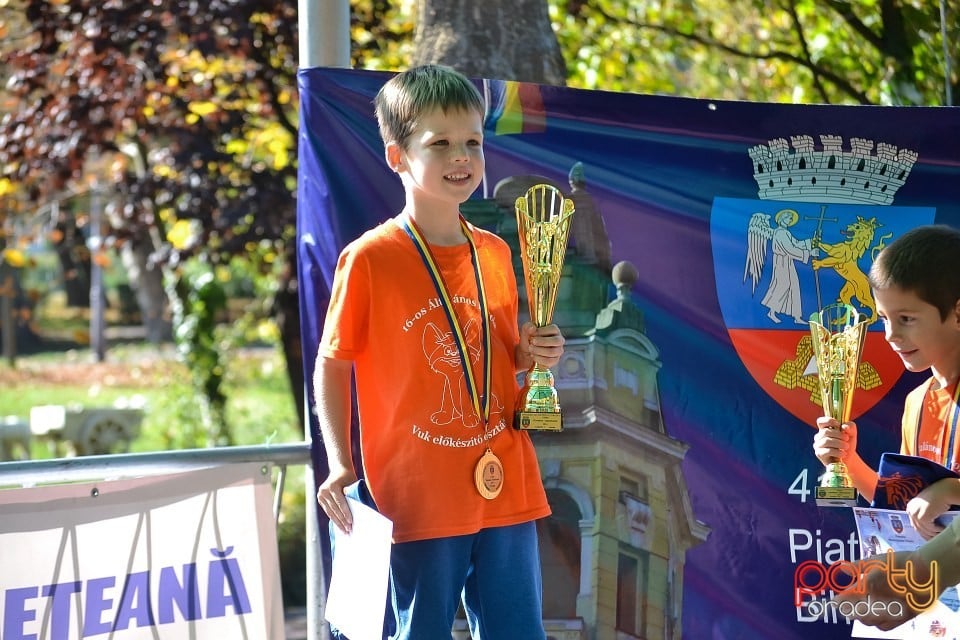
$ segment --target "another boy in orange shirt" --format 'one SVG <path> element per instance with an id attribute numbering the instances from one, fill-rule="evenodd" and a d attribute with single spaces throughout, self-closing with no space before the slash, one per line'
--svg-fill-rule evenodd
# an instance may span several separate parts
<path id="1" fill-rule="evenodd" d="M 960 471 L 960 407 L 958 403 L 960 371 L 960 231 L 944 225 L 929 225 L 912 229 L 883 249 L 871 267 L 869 278 L 878 313 L 884 323 L 886 340 L 902 360 L 908 371 L 917 372 L 929 369 L 932 377 L 907 395 L 902 420 L 901 453 L 929 459 L 955 471 Z M 877 473 L 856 453 L 857 429 L 854 421 L 841 424 L 835 419 L 822 417 L 817 420 L 818 431 L 814 439 L 814 451 L 823 464 L 837 457 L 846 464 L 855 486 L 866 499 L 872 501 L 877 487 Z M 907 504 L 907 511 L 914 527 L 928 540 L 943 529 L 933 520 L 953 505 L 960 504 L 960 479 L 946 477 L 925 488 Z"/>

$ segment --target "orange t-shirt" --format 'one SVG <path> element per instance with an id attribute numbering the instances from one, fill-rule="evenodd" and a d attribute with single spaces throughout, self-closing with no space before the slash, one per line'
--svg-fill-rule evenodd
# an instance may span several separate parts
<path id="1" fill-rule="evenodd" d="M 959 417 L 956 402 L 957 384 L 945 389 L 933 389 L 935 379 L 931 378 L 913 390 L 907 395 L 902 421 L 902 430 L 901 453 L 925 458 L 947 466 L 954 471 L 960 471 L 960 426 L 957 422 Z M 950 461 L 945 460 L 951 445 L 951 433 L 955 429 L 959 432 L 954 435 L 955 441 Z"/>
<path id="2" fill-rule="evenodd" d="M 363 234 L 341 252 L 319 349 L 323 357 L 353 360 L 360 424 L 360 436 L 364 475 L 380 511 L 394 522 L 394 541 L 401 542 L 474 533 L 483 528 L 516 524 L 550 515 L 533 445 L 528 434 L 512 428 L 513 410 L 518 388 L 513 350 L 517 341 L 517 289 L 508 245 L 496 235 L 470 226 L 478 253 L 491 324 L 491 373 L 492 399 L 488 427 L 478 419 L 464 381 L 461 360 L 437 292 L 426 267 L 411 238 L 392 219 Z M 482 333 L 477 289 L 469 243 L 449 247 L 431 246 L 468 344 L 469 359 L 479 386 L 483 384 Z M 474 469 L 488 445 L 504 465 L 503 491 L 491 501 L 481 497 L 474 483 Z"/>

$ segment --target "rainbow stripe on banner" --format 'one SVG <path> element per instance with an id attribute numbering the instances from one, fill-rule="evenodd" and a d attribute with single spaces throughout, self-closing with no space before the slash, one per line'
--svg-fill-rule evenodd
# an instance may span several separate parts
<path id="1" fill-rule="evenodd" d="M 488 127 L 497 135 L 507 135 L 525 133 L 538 133 L 546 130 L 546 115 L 540 85 L 515 81 L 493 81 L 491 85 L 491 112 Z"/>

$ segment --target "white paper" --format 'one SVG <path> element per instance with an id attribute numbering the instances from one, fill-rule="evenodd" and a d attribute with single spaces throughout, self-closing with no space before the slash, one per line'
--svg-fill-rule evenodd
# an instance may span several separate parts
<path id="1" fill-rule="evenodd" d="M 325 619 L 351 640 L 382 640 L 384 611 L 386 602 L 393 525 L 391 521 L 376 511 L 351 498 L 347 498 L 354 521 L 349 535 L 334 526 L 334 552 L 332 562 L 331 579 L 325 610 Z"/>
<path id="2" fill-rule="evenodd" d="M 935 638 L 956 638 L 960 630 L 960 603 L 957 586 L 950 586 L 944 592 L 936 604 L 910 621 L 894 629 L 885 632 L 857 621 L 853 623 L 851 637 L 900 640 L 911 640 Z M 912 551 L 926 542 L 913 527 L 906 512 L 902 511 L 862 508 L 853 508 L 861 549 L 861 557 L 883 554 L 890 549 L 894 551 Z M 942 515 L 937 521 L 945 526 L 960 513 L 952 511 Z"/>

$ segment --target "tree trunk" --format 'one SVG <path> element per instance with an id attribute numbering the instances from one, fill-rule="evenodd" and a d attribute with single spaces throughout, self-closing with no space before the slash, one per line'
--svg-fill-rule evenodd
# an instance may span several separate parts
<path id="1" fill-rule="evenodd" d="M 148 236 L 134 239 L 124 245 L 120 253 L 121 260 L 127 272 L 129 284 L 134 291 L 141 314 L 146 340 L 152 344 L 158 344 L 171 339 L 172 333 L 171 323 L 167 316 L 167 295 L 163 285 L 163 276 L 159 266 L 150 264 L 150 256 L 154 249 Z"/>
<path id="2" fill-rule="evenodd" d="M 557 85 L 566 85 L 566 68 L 560 47 L 550 23 L 547 0 L 420 0 L 412 65 L 431 63 L 448 65 L 469 76 Z"/>
<path id="3" fill-rule="evenodd" d="M 64 289 L 66 294 L 66 306 L 84 309 L 90 308 L 90 255 L 84 243 L 83 234 L 72 215 L 61 213 L 59 219 L 55 222 L 53 244 L 62 269 Z"/>
<path id="4" fill-rule="evenodd" d="M 302 432 L 306 423 L 304 357 L 315 357 L 316 353 L 303 354 L 302 339 L 299 311 L 298 284 L 296 273 L 296 243 L 289 242 L 286 249 L 286 266 L 280 278 L 280 285 L 274 299 L 273 314 L 279 330 L 282 347 L 285 358 L 287 372 Z"/>

